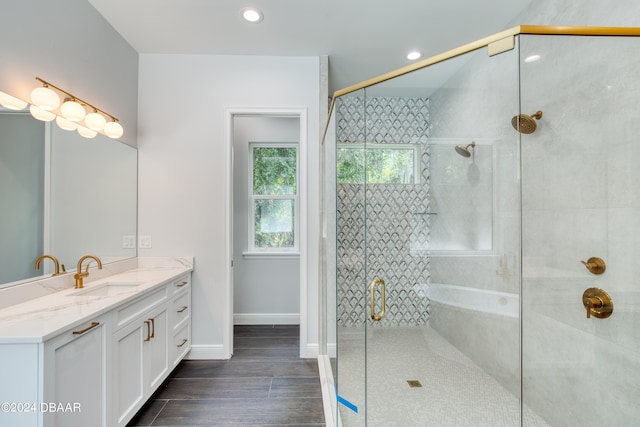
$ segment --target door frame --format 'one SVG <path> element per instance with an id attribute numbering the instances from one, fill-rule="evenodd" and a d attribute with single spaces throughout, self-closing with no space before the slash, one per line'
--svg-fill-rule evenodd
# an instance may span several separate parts
<path id="1" fill-rule="evenodd" d="M 234 302 L 233 297 L 233 249 L 233 165 L 234 117 L 283 117 L 298 118 L 300 127 L 299 150 L 299 249 L 300 275 L 299 279 L 300 293 L 299 311 L 300 315 L 300 349 L 299 353 L 301 358 L 310 357 L 307 353 L 308 343 L 307 327 L 308 323 L 308 297 L 307 293 L 308 283 L 307 277 L 308 263 L 308 208 L 308 169 L 307 162 L 308 154 L 307 107 L 225 107 L 224 111 L 225 119 L 225 134 L 226 182 L 225 242 L 226 250 L 225 263 L 226 267 L 225 278 L 225 311 L 223 329 L 223 352 L 225 358 L 230 358 L 233 353 Z"/>

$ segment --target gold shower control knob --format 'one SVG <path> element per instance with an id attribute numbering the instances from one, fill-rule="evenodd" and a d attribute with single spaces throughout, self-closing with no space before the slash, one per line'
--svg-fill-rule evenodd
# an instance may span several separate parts
<path id="1" fill-rule="evenodd" d="M 596 257 L 592 257 L 586 261 L 581 261 L 589 271 L 593 274 L 598 275 L 604 273 L 606 269 L 606 265 L 604 261 L 600 258 Z"/>
<path id="2" fill-rule="evenodd" d="M 613 313 L 613 302 L 611 298 L 604 290 L 597 288 L 588 288 L 583 294 L 582 300 L 586 311 L 587 319 L 592 316 L 599 318 L 608 318 Z"/>

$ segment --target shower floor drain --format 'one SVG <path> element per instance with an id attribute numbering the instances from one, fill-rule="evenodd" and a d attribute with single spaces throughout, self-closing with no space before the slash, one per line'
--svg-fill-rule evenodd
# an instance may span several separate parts
<path id="1" fill-rule="evenodd" d="M 407 380 L 409 387 L 413 388 L 417 388 L 422 387 L 422 384 L 417 380 Z"/>

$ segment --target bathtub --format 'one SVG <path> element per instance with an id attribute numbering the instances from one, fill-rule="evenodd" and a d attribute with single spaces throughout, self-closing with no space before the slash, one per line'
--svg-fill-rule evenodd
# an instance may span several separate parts
<path id="1" fill-rule="evenodd" d="M 519 396 L 520 388 L 520 360 L 519 353 L 520 345 L 519 298 L 517 294 L 446 284 L 432 284 L 420 288 L 429 299 L 429 326 L 500 383 L 515 396 Z"/>
<path id="2" fill-rule="evenodd" d="M 515 318 L 519 317 L 519 295 L 517 294 L 453 285 L 443 284 L 421 285 L 425 295 L 429 298 L 430 302 L 436 302 L 444 305 Z"/>

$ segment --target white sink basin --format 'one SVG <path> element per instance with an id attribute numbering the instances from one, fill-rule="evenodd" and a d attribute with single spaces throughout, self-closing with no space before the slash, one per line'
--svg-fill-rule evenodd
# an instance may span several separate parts
<path id="1" fill-rule="evenodd" d="M 69 294 L 69 296 L 113 296 L 133 290 L 144 282 L 107 282 L 77 291 Z"/>

